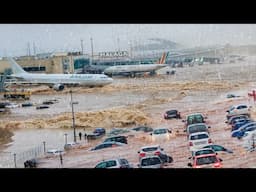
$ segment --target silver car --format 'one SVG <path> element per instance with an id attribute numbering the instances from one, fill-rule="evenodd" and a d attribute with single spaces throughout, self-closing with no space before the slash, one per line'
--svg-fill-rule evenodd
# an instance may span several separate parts
<path id="1" fill-rule="evenodd" d="M 163 168 L 163 162 L 161 160 L 158 156 L 151 156 L 147 157 L 144 157 L 140 159 L 140 163 L 138 165 L 139 168 Z"/>
<path id="2" fill-rule="evenodd" d="M 116 159 L 111 159 L 102 161 L 98 163 L 95 167 L 96 168 L 132 168 L 132 165 L 128 162 L 129 161 L 123 158 L 118 158 Z"/>

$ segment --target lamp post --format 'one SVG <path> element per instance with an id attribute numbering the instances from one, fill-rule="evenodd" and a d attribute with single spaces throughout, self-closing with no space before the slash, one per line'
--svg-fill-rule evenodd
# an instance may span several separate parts
<path id="1" fill-rule="evenodd" d="M 72 95 L 72 90 L 70 90 L 71 97 L 71 101 L 72 113 L 72 123 L 74 135 L 74 142 L 76 142 L 76 133 L 75 124 L 74 109 L 73 104 L 74 106 Z"/>
<path id="2" fill-rule="evenodd" d="M 46 142 L 44 140 L 43 143 L 44 153 L 46 153 Z"/>
<path id="3" fill-rule="evenodd" d="M 67 143 L 67 135 L 69 134 L 65 133 L 64 136 L 65 134 L 65 146 Z"/>
<path id="4" fill-rule="evenodd" d="M 93 62 L 93 38 L 92 37 L 90 38 L 91 44 L 91 66 Z"/>
<path id="5" fill-rule="evenodd" d="M 14 167 L 17 168 L 16 159 L 16 153 L 12 154 L 14 155 Z"/>

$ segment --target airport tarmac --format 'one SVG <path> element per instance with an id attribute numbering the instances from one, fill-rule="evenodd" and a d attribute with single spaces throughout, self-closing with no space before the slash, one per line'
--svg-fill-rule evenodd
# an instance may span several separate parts
<path id="1" fill-rule="evenodd" d="M 130 118 L 136 119 L 136 114 L 131 112 L 137 110 L 148 118 L 148 124 L 155 128 L 160 127 L 170 127 L 179 130 L 183 128 L 183 123 L 180 121 L 167 121 L 163 119 L 163 114 L 166 110 L 175 108 L 180 110 L 183 115 L 197 111 L 208 114 L 212 124 L 217 129 L 213 139 L 218 141 L 221 135 L 224 140 L 220 141 L 227 147 L 240 147 L 235 141 L 231 141 L 228 132 L 222 133 L 225 119 L 225 112 L 224 108 L 240 100 L 227 100 L 225 95 L 231 92 L 244 96 L 240 98 L 243 102 L 247 101 L 247 92 L 254 87 L 256 68 L 254 64 L 255 58 L 251 57 L 243 63 L 227 64 L 216 64 L 200 66 L 177 68 L 175 75 L 166 75 L 164 70 L 158 72 L 164 74 L 154 77 L 142 77 L 133 79 L 129 78 L 116 78 L 113 84 L 100 88 L 94 88 L 90 89 L 77 87 L 73 89 L 73 100 L 80 103 L 74 106 L 76 113 L 93 111 L 96 112 L 104 110 L 116 110 L 111 114 L 115 114 L 120 120 L 125 122 Z M 72 141 L 72 129 L 68 128 L 64 129 L 57 126 L 59 122 L 56 123 L 55 129 L 47 127 L 48 123 L 44 124 L 42 122 L 61 116 L 67 112 L 71 118 L 70 95 L 68 91 L 60 92 L 55 92 L 49 89 L 46 93 L 36 93 L 31 96 L 31 101 L 38 103 L 45 100 L 56 98 L 60 102 L 50 105 L 49 109 L 36 110 L 34 106 L 29 108 L 19 108 L 13 109 L 10 115 L 0 117 L 1 125 L 7 125 L 15 120 L 16 125 L 20 125 L 25 121 L 37 121 L 41 126 L 39 130 L 36 124 L 29 127 L 11 128 L 14 132 L 13 141 L 6 148 L 2 150 L 2 155 L 9 153 L 17 153 L 28 149 L 45 141 L 53 148 L 61 147 L 64 143 L 64 134 L 68 132 L 69 137 L 69 141 Z M 164 148 L 175 158 L 179 157 L 179 163 L 174 163 L 169 167 L 186 167 L 188 152 L 185 137 L 173 137 L 172 142 L 162 143 Z M 76 162 L 75 157 L 79 157 L 79 152 L 70 153 L 67 157 L 70 164 L 66 164 L 67 167 L 91 167 L 103 157 L 111 156 L 109 149 L 104 152 L 94 153 L 87 152 L 84 156 L 87 160 L 93 159 L 89 162 Z M 131 142 L 132 145 L 126 146 L 127 150 L 117 149 L 119 155 L 123 155 L 133 163 L 137 163 L 137 148 L 143 146 L 143 141 L 138 134 L 138 141 Z M 51 159 L 42 167 L 59 167 L 58 161 Z M 126 115 L 122 114 L 116 115 L 120 109 L 125 109 L 129 110 Z M 82 121 L 77 115 L 78 123 L 88 125 L 88 122 Z M 71 127 L 72 123 L 71 119 L 63 119 Z M 134 124 L 129 125 L 129 127 L 135 126 L 141 122 L 134 120 Z M 91 131 L 93 127 L 86 127 L 85 132 Z M 135 155 L 129 156 L 133 148 Z M 111 124 L 108 124 L 107 130 L 111 130 Z M 226 101 L 225 105 L 221 103 Z M 219 110 L 219 114 L 215 112 Z M 83 127 L 80 131 L 84 131 Z M 230 161 L 234 161 L 231 157 Z"/>

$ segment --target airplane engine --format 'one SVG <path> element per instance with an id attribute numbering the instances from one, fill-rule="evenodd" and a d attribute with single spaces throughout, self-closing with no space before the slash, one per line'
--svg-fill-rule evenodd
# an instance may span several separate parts
<path id="1" fill-rule="evenodd" d="M 62 91 L 64 89 L 64 85 L 62 84 L 55 84 L 53 87 L 54 90 L 58 91 Z"/>

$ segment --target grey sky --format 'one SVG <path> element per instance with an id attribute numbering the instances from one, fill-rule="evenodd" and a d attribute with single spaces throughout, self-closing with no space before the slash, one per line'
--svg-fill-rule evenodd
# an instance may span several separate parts
<path id="1" fill-rule="evenodd" d="M 30 42 L 31 52 L 33 54 L 33 41 L 35 44 L 37 53 L 52 51 L 81 51 L 81 43 L 80 39 L 83 39 L 84 50 L 85 54 L 91 52 L 90 37 L 93 37 L 94 52 L 106 51 L 113 51 L 118 49 L 118 44 L 121 50 L 128 50 L 130 42 L 133 46 L 138 43 L 141 44 L 145 43 L 150 38 L 164 38 L 181 44 L 188 47 L 211 45 L 215 45 L 218 44 L 223 45 L 227 43 L 234 45 L 251 44 L 255 44 L 256 40 L 256 24 L 0 24 L 0 56 L 5 56 L 26 55 L 27 53 L 28 42 Z"/>

